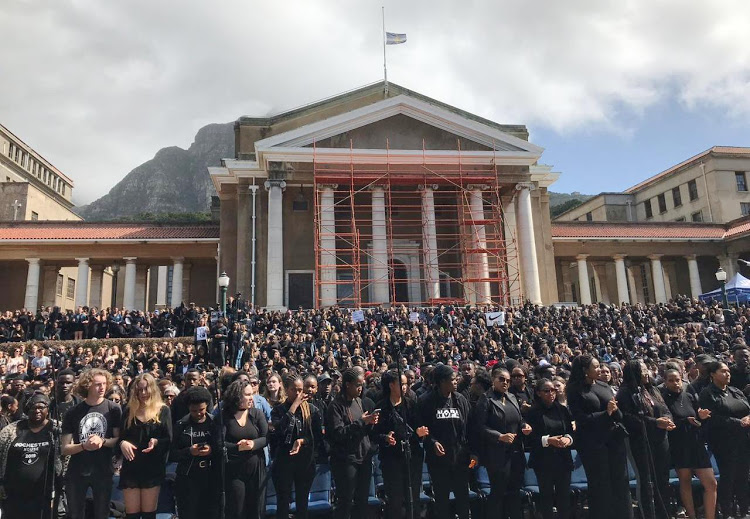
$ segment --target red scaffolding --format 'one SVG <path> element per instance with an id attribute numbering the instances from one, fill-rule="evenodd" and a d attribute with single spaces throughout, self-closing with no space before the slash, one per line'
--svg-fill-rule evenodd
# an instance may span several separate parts
<path id="1" fill-rule="evenodd" d="M 367 307 L 389 302 L 425 306 L 449 302 L 506 305 L 519 301 L 521 296 L 514 225 L 507 225 L 503 205 L 512 201 L 515 185 L 499 183 L 497 165 L 462 164 L 459 143 L 457 164 L 427 164 L 424 149 L 422 164 L 406 165 L 391 162 L 390 147 L 386 141 L 387 160 L 384 165 L 355 163 L 351 153 L 348 164 L 317 161 L 315 146 L 313 164 L 315 200 L 315 303 L 319 307 L 327 303 L 321 293 L 335 291 L 336 305 L 352 307 Z M 431 256 L 437 256 L 440 290 L 439 298 L 430 290 L 427 264 L 428 242 L 425 238 L 425 221 L 420 186 L 436 187 L 433 191 L 437 250 Z M 379 256 L 374 250 L 372 188 L 382 189 L 385 203 L 387 266 L 387 280 L 377 280 Z M 321 194 L 324 189 L 330 199 L 332 190 L 334 228 L 321 226 Z M 377 301 L 375 286 L 386 282 L 390 301 Z"/>

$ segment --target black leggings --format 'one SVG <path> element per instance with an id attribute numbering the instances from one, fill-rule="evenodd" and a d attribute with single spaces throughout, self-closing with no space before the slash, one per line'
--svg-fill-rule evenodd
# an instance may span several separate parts
<path id="1" fill-rule="evenodd" d="M 265 496 L 266 492 L 265 467 L 262 462 L 256 464 L 257 469 L 253 472 L 226 472 L 226 519 L 258 519 L 265 516 Z"/>
<path id="2" fill-rule="evenodd" d="M 294 483 L 296 499 L 296 508 L 295 519 L 306 519 L 308 510 L 308 497 L 315 475 L 315 464 L 311 458 L 306 460 L 302 459 L 297 460 L 293 457 L 277 457 L 272 470 L 272 477 L 277 496 L 277 517 L 282 518 L 288 517 L 292 492 L 292 485 Z"/>
<path id="3" fill-rule="evenodd" d="M 408 513 L 408 503 L 407 496 L 408 489 L 405 459 L 398 457 L 388 457 L 381 460 L 381 465 L 386 501 L 386 519 L 399 519 L 403 517 L 402 508 Z M 416 518 L 420 516 L 419 510 L 422 473 L 422 456 L 412 456 L 410 470 L 412 497 L 415 513 L 406 516 Z"/>
<path id="4" fill-rule="evenodd" d="M 750 504 L 750 490 L 748 481 L 750 476 L 750 452 L 746 445 L 739 445 L 740 441 L 745 442 L 744 438 L 740 437 L 735 441 L 728 442 L 719 449 L 717 445 L 712 446 L 712 451 L 715 457 L 720 476 L 718 483 L 717 500 L 721 511 L 724 516 L 735 516 L 734 503 L 735 499 L 742 515 L 747 512 Z"/>
<path id="5" fill-rule="evenodd" d="M 666 519 L 669 514 L 670 499 L 669 472 L 670 468 L 669 449 L 667 441 L 657 442 L 652 441 L 649 445 L 652 456 L 649 459 L 647 447 L 645 441 L 641 438 L 630 440 L 631 453 L 633 457 L 634 467 L 637 471 L 638 489 L 638 501 L 642 516 L 646 519 Z M 651 464 L 653 459 L 653 471 Z"/>
<path id="6" fill-rule="evenodd" d="M 579 446 L 579 453 L 584 466 L 588 484 L 589 517 L 613 519 L 632 519 L 633 515 L 629 484 L 629 479 L 627 465 L 627 451 L 624 439 L 613 439 L 600 446 Z"/>
<path id="7" fill-rule="evenodd" d="M 353 463 L 336 461 L 331 463 L 331 469 L 336 488 L 336 504 L 334 514 L 334 519 L 349 519 L 354 511 L 354 516 L 360 519 L 366 518 L 370 483 L 372 472 L 372 459 L 368 457 L 361 463 Z"/>
<path id="8" fill-rule="evenodd" d="M 197 469 L 193 467 L 190 474 L 177 476 L 175 490 L 179 519 L 214 519 L 218 514 L 218 494 L 217 487 L 220 486 L 218 470 L 206 469 Z"/>
<path id="9" fill-rule="evenodd" d="M 540 504 L 540 509 L 543 519 L 553 519 L 553 507 L 556 506 L 558 511 L 558 517 L 561 519 L 570 519 L 571 501 L 570 489 L 571 477 L 571 470 L 560 468 L 557 470 L 535 470 L 540 492 L 539 498 Z"/>
<path id="10" fill-rule="evenodd" d="M 455 464 L 435 463 L 428 465 L 433 490 L 435 515 L 439 519 L 448 519 L 453 517 L 451 510 L 449 496 L 450 492 L 454 492 L 456 513 L 460 519 L 469 519 L 469 499 L 468 492 L 469 474 L 468 463 L 464 464 L 460 462 Z"/>

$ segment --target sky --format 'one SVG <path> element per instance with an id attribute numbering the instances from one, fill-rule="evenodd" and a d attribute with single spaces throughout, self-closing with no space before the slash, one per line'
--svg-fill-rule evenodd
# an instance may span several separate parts
<path id="1" fill-rule="evenodd" d="M 3 0 L 0 4 L 0 122 L 75 181 L 74 201 L 83 205 L 103 195 L 127 173 L 166 146 L 188 147 L 198 129 L 209 123 L 232 121 L 243 115 L 263 116 L 299 106 L 383 79 L 381 6 L 385 6 L 386 31 L 407 33 L 408 43 L 388 47 L 388 75 L 390 81 L 500 123 L 527 125 L 531 141 L 545 149 L 541 161 L 562 174 L 552 191 L 593 193 L 622 190 L 714 145 L 750 146 L 750 3 L 745 0 L 655 0 L 606 2 L 599 0 L 432 0 L 428 1 L 310 0 L 298 1 L 206 0 Z"/>

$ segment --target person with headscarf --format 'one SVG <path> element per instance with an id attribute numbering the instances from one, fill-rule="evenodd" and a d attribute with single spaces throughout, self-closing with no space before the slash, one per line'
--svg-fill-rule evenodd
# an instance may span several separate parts
<path id="1" fill-rule="evenodd" d="M 52 482 L 53 470 L 60 474 L 62 467 L 60 460 L 59 443 L 55 442 L 54 424 L 49 415 L 50 400 L 46 395 L 36 392 L 28 399 L 25 406 L 25 413 L 28 417 L 7 426 L 0 433 L 0 507 L 3 519 L 51 519 Z"/>
<path id="2" fill-rule="evenodd" d="M 611 519 L 632 519 L 633 515 L 630 494 L 627 462 L 626 431 L 622 423 L 623 416 L 616 399 L 608 386 L 599 381 L 599 361 L 587 353 L 573 358 L 570 377 L 566 388 L 569 408 L 576 425 L 576 432 L 574 439 L 586 473 L 588 484 L 589 517 L 607 517 Z"/>
<path id="3" fill-rule="evenodd" d="M 272 476 L 277 495 L 277 517 L 288 517 L 293 484 L 296 496 L 296 507 L 295 518 L 306 519 L 308 509 L 308 495 L 315 476 L 316 462 L 321 451 L 325 451 L 323 436 L 323 420 L 320 412 L 310 401 L 310 394 L 305 390 L 303 378 L 298 375 L 290 375 L 284 381 L 286 399 L 272 410 L 271 415 L 274 431 L 270 434 L 272 456 L 274 460 Z"/>
<path id="4" fill-rule="evenodd" d="M 460 519 L 467 519 L 469 515 L 469 504 L 468 489 L 470 464 L 475 464 L 470 451 L 468 426 L 470 414 L 469 402 L 457 390 L 457 378 L 451 367 L 439 363 L 431 373 L 434 389 L 426 393 L 420 398 L 418 406 L 422 425 L 426 426 L 430 433 L 424 440 L 424 445 L 427 464 L 432 483 L 436 515 L 439 519 L 448 519 L 451 515 L 450 493 L 453 492 L 455 499 L 455 512 Z"/>
<path id="5" fill-rule="evenodd" d="M 670 465 L 667 432 L 676 429 L 672 417 L 660 393 L 653 384 L 650 374 L 642 360 L 631 360 L 624 367 L 622 384 L 617 394 L 618 405 L 623 414 L 623 421 L 629 434 L 629 441 L 637 475 L 637 498 L 643 519 L 666 519 L 669 515 L 668 508 L 670 501 L 669 473 Z"/>

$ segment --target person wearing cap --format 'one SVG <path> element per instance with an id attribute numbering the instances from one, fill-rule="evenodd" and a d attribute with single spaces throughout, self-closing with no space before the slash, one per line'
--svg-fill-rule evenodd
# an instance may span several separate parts
<path id="1" fill-rule="evenodd" d="M 452 491 L 455 498 L 455 511 L 460 519 L 469 519 L 469 466 L 473 460 L 470 452 L 468 426 L 470 411 L 469 403 L 457 390 L 457 378 L 452 368 L 443 364 L 437 364 L 432 372 L 434 389 L 424 394 L 419 401 L 420 424 L 427 427 L 430 434 L 424 438 L 424 445 L 426 460 L 433 486 L 436 514 L 439 519 L 447 519 L 452 516 L 449 496 Z"/>
<path id="2" fill-rule="evenodd" d="M 318 386 L 318 391 L 313 402 L 316 407 L 321 410 L 321 413 L 325 416 L 326 409 L 334 397 L 333 388 L 333 378 L 326 372 L 317 378 Z"/>
<path id="3" fill-rule="evenodd" d="M 51 518 L 52 482 L 53 469 L 59 474 L 62 468 L 58 449 L 53 450 L 56 446 L 54 441 L 53 422 L 49 417 L 50 400 L 46 395 L 36 392 L 26 402 L 25 411 L 28 417 L 7 426 L 0 433 L 0 494 L 2 514 L 3 519 L 12 519 Z"/>

